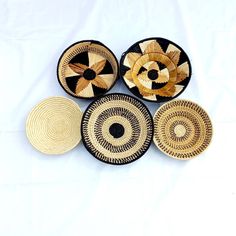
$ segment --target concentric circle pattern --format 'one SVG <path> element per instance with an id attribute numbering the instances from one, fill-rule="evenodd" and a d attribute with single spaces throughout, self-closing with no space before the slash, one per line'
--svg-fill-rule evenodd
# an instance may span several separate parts
<path id="1" fill-rule="evenodd" d="M 26 133 L 28 138 L 30 142 L 35 148 L 43 153 L 48 154 L 61 154 L 66 152 L 72 149 L 78 144 L 81 139 L 80 127 L 81 123 L 82 113 L 79 107 L 76 103 L 69 99 L 61 97 L 51 97 L 44 100 L 34 107 L 28 116 L 26 123 Z"/>
<path id="2" fill-rule="evenodd" d="M 118 63 L 116 58 L 114 54 L 104 45 L 98 41 L 90 40 L 88 41 L 81 41 L 74 44 L 65 50 L 59 60 L 58 65 L 57 71 L 58 77 L 59 82 L 65 91 L 71 95 L 75 97 L 84 98 L 91 98 L 102 95 L 112 88 L 117 78 L 118 74 Z"/>
<path id="3" fill-rule="evenodd" d="M 134 161 L 143 155 L 149 147 L 153 136 L 153 123 L 151 115 L 145 105 L 133 97 L 123 94 L 109 94 L 93 102 L 86 110 L 82 119 L 82 139 L 88 151 L 97 158 L 102 161 L 113 164 L 125 164 Z"/>
<path id="4" fill-rule="evenodd" d="M 212 125 L 209 117 L 205 111 L 201 107 L 195 103 L 185 100 L 174 100 L 163 105 L 158 109 L 154 116 L 154 142 L 159 149 L 168 155 L 175 158 L 180 159 L 188 159 L 193 157 L 199 154 L 205 150 L 209 144 L 211 140 L 212 136 Z"/>
<path id="5" fill-rule="evenodd" d="M 173 99 L 182 93 L 188 84 L 191 76 L 191 67 L 189 59 L 183 49 L 176 44 L 166 39 L 160 38 L 148 38 L 140 41 L 132 45 L 122 56 L 120 64 L 120 73 L 125 83 L 131 92 L 144 100 L 156 102 L 164 102 Z"/>

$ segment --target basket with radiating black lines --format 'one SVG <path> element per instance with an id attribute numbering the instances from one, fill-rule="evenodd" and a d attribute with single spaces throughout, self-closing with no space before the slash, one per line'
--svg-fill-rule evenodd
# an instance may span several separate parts
<path id="1" fill-rule="evenodd" d="M 146 106 L 138 100 L 128 95 L 122 94 L 110 94 L 100 98 L 89 105 L 83 116 L 81 129 L 83 142 L 88 151 L 94 156 L 100 160 L 112 164 L 125 164 L 136 160 L 142 156 L 148 149 L 151 143 L 153 135 L 153 122 L 152 117 Z"/>
<path id="2" fill-rule="evenodd" d="M 212 124 L 210 119 L 208 115 L 205 110 L 195 103 L 187 100 L 182 100 L 178 99 L 169 102 L 161 106 L 156 112 L 154 116 L 154 142 L 159 149 L 163 152 L 169 156 L 179 159 L 184 160 L 192 158 L 200 154 L 207 148 L 211 141 L 212 137 Z"/>

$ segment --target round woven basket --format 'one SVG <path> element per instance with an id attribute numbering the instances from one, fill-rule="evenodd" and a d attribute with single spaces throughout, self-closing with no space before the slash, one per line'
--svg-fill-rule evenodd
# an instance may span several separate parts
<path id="1" fill-rule="evenodd" d="M 189 159 L 194 157 L 203 152 L 207 148 L 210 143 L 212 136 L 212 125 L 209 117 L 205 111 L 198 105 L 190 101 L 184 100 L 174 100 L 163 105 L 157 110 L 154 116 L 154 142 L 159 149 L 166 154 L 171 157 L 183 160 Z"/>
<path id="2" fill-rule="evenodd" d="M 82 118 L 82 126 L 81 130 L 82 134 L 82 139 L 87 150 L 98 159 L 107 163 L 114 164 L 124 164 L 129 163 L 138 159 L 146 152 L 150 145 L 153 137 L 153 122 L 152 117 L 146 106 L 138 100 L 128 95 L 116 93 L 118 94 L 110 94 L 100 98 L 89 105 Z"/>
<path id="3" fill-rule="evenodd" d="M 69 47 L 64 51 L 59 60 L 57 70 L 58 80 L 63 89 L 69 94 L 75 97 L 80 98 L 93 98 L 104 94 L 111 89 L 115 82 L 117 78 L 118 74 L 118 63 L 116 58 L 112 51 L 100 42 L 92 40 L 87 40 L 85 41 L 81 41 L 74 44 Z"/>
<path id="4" fill-rule="evenodd" d="M 130 91 L 135 95 L 145 100 L 155 102 L 166 102 L 180 95 L 184 90 L 188 84 L 191 76 L 191 67 L 189 59 L 183 49 L 176 44 L 166 39 L 160 38 L 149 38 L 140 41 L 134 44 L 122 55 L 120 63 L 120 73 L 124 82 Z"/>
<path id="5" fill-rule="evenodd" d="M 44 100 L 34 107 L 28 116 L 26 123 L 26 133 L 28 138 L 30 142 L 35 148 L 43 153 L 48 154 L 62 154 L 70 150 L 76 146 L 80 142 L 81 138 L 81 134 L 80 129 L 81 123 L 82 113 L 78 105 L 73 101 L 69 99 L 62 97 L 51 97 Z"/>

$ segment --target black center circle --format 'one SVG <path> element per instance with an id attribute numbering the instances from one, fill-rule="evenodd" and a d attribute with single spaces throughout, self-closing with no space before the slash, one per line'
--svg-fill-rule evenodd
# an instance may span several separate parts
<path id="1" fill-rule="evenodd" d="M 123 136 L 125 130 L 124 129 L 123 125 L 122 125 L 118 123 L 114 123 L 109 127 L 109 131 L 111 135 L 115 138 L 121 138 L 119 137 Z"/>
<path id="2" fill-rule="evenodd" d="M 152 69 L 148 71 L 148 78 L 152 80 L 156 80 L 158 77 L 158 71 L 154 69 Z"/>
<path id="3" fill-rule="evenodd" d="M 89 68 L 85 70 L 83 74 L 83 77 L 87 80 L 93 80 L 96 76 L 96 75 L 95 71 Z"/>

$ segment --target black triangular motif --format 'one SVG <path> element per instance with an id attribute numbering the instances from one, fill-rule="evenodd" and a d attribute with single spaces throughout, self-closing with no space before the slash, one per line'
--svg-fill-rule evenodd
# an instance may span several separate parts
<path id="1" fill-rule="evenodd" d="M 107 89 L 100 88 L 92 84 L 93 91 L 95 96 L 98 96 L 103 94 L 106 93 Z"/>
<path id="2" fill-rule="evenodd" d="M 72 92 L 75 93 L 76 87 L 78 80 L 83 76 L 74 76 L 70 77 L 67 77 L 65 78 L 66 82 L 67 85 Z"/>
<path id="3" fill-rule="evenodd" d="M 153 82 L 152 85 L 152 89 L 159 89 L 165 86 L 167 83 L 157 83 Z"/>
<path id="4" fill-rule="evenodd" d="M 113 74 L 113 70 L 111 65 L 109 61 L 107 59 L 104 67 L 100 73 L 98 74 Z"/>
<path id="5" fill-rule="evenodd" d="M 169 45 L 169 42 L 165 39 L 159 39 L 157 40 L 156 40 L 159 44 L 161 47 L 163 51 L 163 52 L 167 52 L 166 51 Z"/>
<path id="6" fill-rule="evenodd" d="M 177 84 L 180 85 L 186 86 L 189 82 L 189 77 L 187 77 L 187 78 L 179 83 Z"/>
<path id="7" fill-rule="evenodd" d="M 137 44 L 133 45 L 129 52 L 133 52 L 142 54 L 142 51 L 139 45 L 140 44 Z"/>
<path id="8" fill-rule="evenodd" d="M 137 96 L 140 97 L 140 96 L 143 97 L 140 93 L 138 89 L 139 88 L 135 86 L 135 87 L 130 88 L 130 91 Z"/>
<path id="9" fill-rule="evenodd" d="M 179 61 L 177 65 L 179 66 L 180 65 L 187 61 L 188 61 L 188 60 L 185 53 L 181 51 Z"/>
<path id="10" fill-rule="evenodd" d="M 146 68 L 142 66 L 139 70 L 138 74 L 139 73 L 140 74 L 145 71 L 147 71 L 147 69 Z"/>
<path id="11" fill-rule="evenodd" d="M 89 63 L 88 52 L 83 52 L 81 53 L 80 53 L 74 56 L 70 61 L 70 63 L 79 63 L 89 66 Z"/>
<path id="12" fill-rule="evenodd" d="M 130 68 L 124 65 L 121 65 L 120 72 L 122 77 L 123 76 L 124 76 L 129 69 L 130 71 Z"/>
<path id="13" fill-rule="evenodd" d="M 157 63 L 159 67 L 160 70 L 162 70 L 166 68 L 166 67 L 167 66 L 162 63 L 158 61 Z"/>
<path id="14" fill-rule="evenodd" d="M 172 99 L 171 97 L 164 97 L 157 95 L 156 96 L 156 100 L 160 102 L 166 102 Z"/>

